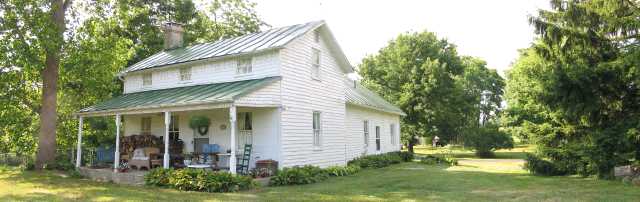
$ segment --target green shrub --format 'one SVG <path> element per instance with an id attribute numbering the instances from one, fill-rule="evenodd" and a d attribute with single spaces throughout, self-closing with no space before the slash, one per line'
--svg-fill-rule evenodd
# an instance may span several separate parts
<path id="1" fill-rule="evenodd" d="M 277 175 L 271 178 L 271 184 L 276 186 L 285 185 L 292 185 L 309 184 L 321 181 L 328 178 L 329 174 L 327 170 L 322 169 L 316 166 L 307 165 L 301 167 L 297 166 L 288 168 L 284 168 L 283 170 L 279 171 Z"/>
<path id="2" fill-rule="evenodd" d="M 424 164 L 433 165 L 441 164 L 445 165 L 449 165 L 453 166 L 458 165 L 458 161 L 454 159 L 440 157 L 432 155 L 428 155 L 424 157 L 422 157 L 420 158 L 420 162 Z"/>
<path id="3" fill-rule="evenodd" d="M 354 174 L 360 171 L 360 167 L 354 165 L 350 165 L 345 167 L 341 166 L 334 166 L 326 168 L 325 170 L 328 172 L 329 176 L 345 176 Z"/>
<path id="4" fill-rule="evenodd" d="M 169 182 L 169 178 L 175 170 L 171 168 L 168 169 L 160 168 L 156 168 L 151 170 L 144 176 L 144 181 L 146 185 L 154 186 L 167 187 L 170 185 Z"/>
<path id="5" fill-rule="evenodd" d="M 188 191 L 215 192 L 232 192 L 249 189 L 256 185 L 250 177 L 237 175 L 225 172 L 212 172 L 200 169 L 195 169 L 189 168 L 177 170 L 170 169 L 156 168 L 145 175 L 145 184 L 153 186 L 170 187 L 181 190 Z"/>
<path id="6" fill-rule="evenodd" d="M 414 154 L 410 152 L 406 151 L 405 151 L 398 152 L 398 156 L 399 154 L 400 156 L 404 162 L 409 162 L 413 161 L 414 157 Z"/>
<path id="7" fill-rule="evenodd" d="M 536 175 L 551 176 L 563 175 L 567 174 L 567 172 L 559 168 L 553 163 L 549 161 L 540 158 L 534 155 L 528 154 L 527 153 L 526 160 L 526 161 L 524 165 L 524 168 L 530 172 Z"/>
<path id="8" fill-rule="evenodd" d="M 413 155 L 406 152 L 391 152 L 387 153 L 374 155 L 370 155 L 357 158 L 353 160 L 349 161 L 348 165 L 352 165 L 357 166 L 361 168 L 380 168 L 388 166 L 392 164 L 396 164 L 398 163 L 412 161 L 413 159 Z"/>
<path id="9" fill-rule="evenodd" d="M 511 136 L 504 132 L 500 131 L 497 125 L 489 124 L 478 128 L 470 129 L 465 132 L 464 139 L 464 144 L 466 147 L 470 147 L 474 149 L 477 157 L 484 158 L 494 157 L 494 151 L 498 149 L 506 149 L 514 147 L 514 142 Z"/>

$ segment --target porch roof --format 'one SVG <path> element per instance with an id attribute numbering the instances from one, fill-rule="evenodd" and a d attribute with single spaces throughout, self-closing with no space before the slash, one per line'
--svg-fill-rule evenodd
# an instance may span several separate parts
<path id="1" fill-rule="evenodd" d="M 280 77 L 267 77 L 265 78 L 239 81 L 198 85 L 156 90 L 138 92 L 125 94 L 80 110 L 77 114 L 87 114 L 102 113 L 112 111 L 121 111 L 154 108 L 169 106 L 181 106 L 207 104 L 225 103 L 230 102 L 244 95 L 260 88 L 280 79 Z"/>
<path id="2" fill-rule="evenodd" d="M 369 90 L 363 86 L 357 83 L 346 83 L 345 92 L 346 90 L 346 102 L 355 105 L 363 107 L 370 108 L 390 113 L 397 114 L 405 116 L 406 114 L 398 107 L 390 103 L 375 93 Z"/>

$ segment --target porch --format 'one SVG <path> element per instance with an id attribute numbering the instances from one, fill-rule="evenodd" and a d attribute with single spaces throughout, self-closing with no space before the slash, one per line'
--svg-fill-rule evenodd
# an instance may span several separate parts
<path id="1" fill-rule="evenodd" d="M 234 174 L 240 171 L 245 173 L 253 167 L 256 160 L 269 159 L 278 160 L 279 115 L 281 108 L 277 101 L 270 100 L 254 101 L 249 93 L 280 79 L 277 77 L 261 79 L 158 90 L 126 94 L 84 109 L 77 113 L 79 122 L 76 161 L 76 167 L 81 167 L 82 153 L 83 120 L 85 117 L 108 116 L 115 118 L 115 138 L 113 154 L 113 171 L 117 172 L 132 168 L 141 169 L 149 169 L 161 166 L 165 168 L 181 168 L 185 167 L 208 168 L 215 170 L 225 170 Z"/>

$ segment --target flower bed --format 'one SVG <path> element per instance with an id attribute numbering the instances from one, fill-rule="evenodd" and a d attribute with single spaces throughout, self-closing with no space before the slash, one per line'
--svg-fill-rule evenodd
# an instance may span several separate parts
<path id="1" fill-rule="evenodd" d="M 380 168 L 399 163 L 411 161 L 413 160 L 413 154 L 406 152 L 391 152 L 389 153 L 366 156 L 355 159 L 349 162 L 347 166 L 333 166 L 325 168 L 324 169 L 316 166 L 307 165 L 305 166 L 297 166 L 289 168 L 285 168 L 277 173 L 278 174 L 271 178 L 271 186 L 294 185 L 309 184 L 319 182 L 329 178 L 330 177 L 335 177 L 352 175 L 358 172 L 363 168 Z"/>
<path id="2" fill-rule="evenodd" d="M 145 184 L 151 186 L 168 187 L 186 191 L 217 192 L 232 192 L 250 189 L 256 185 L 250 177 L 230 174 L 225 172 L 212 172 L 199 169 L 195 169 L 189 168 L 177 170 L 172 169 L 156 168 L 145 175 Z"/>

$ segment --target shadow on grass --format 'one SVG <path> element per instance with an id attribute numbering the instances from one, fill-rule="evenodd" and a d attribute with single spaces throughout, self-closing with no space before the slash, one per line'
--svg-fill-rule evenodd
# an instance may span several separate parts
<path id="1" fill-rule="evenodd" d="M 435 166 L 418 163 L 405 163 L 379 169 L 366 169 L 352 176 L 338 177 L 331 178 L 323 182 L 308 185 L 259 188 L 255 190 L 228 194 L 217 194 L 193 192 L 187 192 L 149 187 L 138 187 L 95 182 L 61 177 L 45 173 L 28 172 L 0 173 L 0 181 L 7 181 L 19 184 L 29 184 L 40 189 L 46 189 L 48 193 L 11 194 L 0 197 L 0 201 L 68 201 L 72 200 L 87 201 L 101 200 L 106 201 L 199 201 L 210 200 L 233 201 L 387 201 L 413 200 L 418 201 L 442 200 L 449 201 L 603 201 L 637 201 L 640 195 L 636 187 L 625 186 L 618 182 L 568 177 L 540 177 L 522 173 L 491 173 L 469 166 Z"/>

